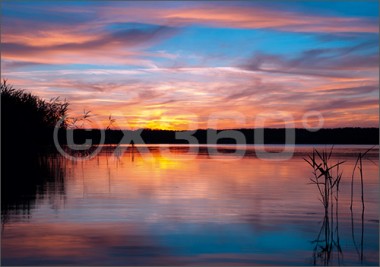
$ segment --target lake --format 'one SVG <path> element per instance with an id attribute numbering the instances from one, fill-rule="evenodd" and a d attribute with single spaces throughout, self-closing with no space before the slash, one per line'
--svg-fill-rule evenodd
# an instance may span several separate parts
<path id="1" fill-rule="evenodd" d="M 138 152 L 138 147 L 130 148 L 115 154 L 113 146 L 104 147 L 98 155 L 88 161 L 74 161 L 51 155 L 39 162 L 44 170 L 38 173 L 20 163 L 19 167 L 25 177 L 36 176 L 38 181 L 34 186 L 30 182 L 13 184 L 2 208 L 2 265 L 274 265 L 379 265 L 379 169 L 378 146 L 363 161 L 365 211 L 362 210 L 360 177 L 357 171 L 354 181 L 354 203 L 352 213 L 350 209 L 352 172 L 358 153 L 367 151 L 367 146 L 335 146 L 330 162 L 347 161 L 339 168 L 343 171 L 338 201 L 333 201 L 335 211 L 326 218 L 316 185 L 310 184 L 312 168 L 302 159 L 312 152 L 313 146 L 296 146 L 293 157 L 282 156 L 262 157 L 256 153 L 264 148 L 252 145 L 247 147 L 243 157 L 231 153 L 231 146 L 201 147 L 194 153 L 185 146 L 149 145 L 147 156 Z M 273 145 L 267 148 L 274 154 L 283 148 Z M 329 150 L 331 146 L 315 146 L 320 150 Z"/>

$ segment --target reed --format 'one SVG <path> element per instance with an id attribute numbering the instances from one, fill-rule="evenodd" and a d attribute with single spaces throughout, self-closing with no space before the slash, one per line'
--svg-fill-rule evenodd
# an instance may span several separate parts
<path id="1" fill-rule="evenodd" d="M 364 198 L 364 187 L 363 168 L 363 160 L 365 157 L 374 147 L 372 147 L 363 153 L 359 153 L 356 160 L 353 170 L 351 178 L 351 198 L 350 209 L 351 211 L 353 207 L 354 193 L 354 182 L 355 172 L 358 168 L 359 172 L 361 187 L 361 197 L 362 207 L 363 211 L 365 209 Z"/>
<path id="2" fill-rule="evenodd" d="M 331 210 L 333 207 L 333 197 L 338 198 L 339 183 L 340 183 L 342 176 L 342 172 L 339 172 L 339 166 L 346 161 L 341 161 L 335 164 L 331 165 L 329 161 L 331 157 L 333 150 L 333 146 L 329 152 L 325 151 L 320 152 L 314 148 L 312 155 L 308 155 L 308 158 L 303 158 L 313 169 L 312 173 L 314 177 L 310 178 L 311 184 L 315 184 L 317 186 L 320 196 L 320 200 L 325 208 L 325 212 L 327 213 L 331 203 Z M 336 175 L 333 175 L 333 171 L 335 169 L 337 170 Z"/>
<path id="3" fill-rule="evenodd" d="M 338 211 L 339 187 L 343 172 L 340 169 L 340 165 L 346 161 L 341 161 L 335 164 L 330 163 L 333 147 L 332 147 L 329 153 L 325 151 L 320 152 L 314 149 L 312 154 L 303 159 L 313 168 L 311 182 L 317 186 L 321 198 L 320 199 L 324 206 L 325 210 L 325 214 L 322 226 L 317 238 L 314 242 L 316 244 L 313 255 L 315 265 L 319 259 L 322 265 L 329 265 L 333 251 L 333 247 L 336 247 L 338 254 L 338 264 L 343 254 L 340 244 L 338 226 L 339 222 L 338 221 L 339 216 Z M 351 202 L 350 206 L 351 214 L 351 233 L 354 246 L 359 256 L 360 263 L 363 263 L 364 259 L 364 212 L 365 208 L 364 195 L 364 184 L 363 161 L 367 155 L 374 147 L 373 147 L 362 153 L 358 153 L 351 177 Z M 361 233 L 360 252 L 356 243 L 354 229 L 353 209 L 354 193 L 354 185 L 355 173 L 358 171 L 360 178 L 360 184 L 362 211 L 361 216 Z M 334 210 L 334 206 L 333 197 L 335 197 L 335 214 L 336 222 L 334 222 L 333 212 Z M 335 223 L 336 240 L 333 233 L 333 227 Z M 337 171 L 333 174 L 334 169 Z M 330 210 L 332 214 L 328 214 Z"/>
<path id="4" fill-rule="evenodd" d="M 333 147 L 328 151 L 319 152 L 318 150 L 314 149 L 312 154 L 303 159 L 313 168 L 311 182 L 317 186 L 321 201 L 324 207 L 325 212 L 323 222 L 319 233 L 317 237 L 313 242 L 315 245 L 313 254 L 314 264 L 329 265 L 334 253 L 337 253 L 338 261 L 339 263 L 343 253 L 340 244 L 338 225 L 339 224 L 338 217 L 339 217 L 338 210 L 339 187 L 343 172 L 340 169 L 340 165 L 344 163 L 344 161 L 339 161 L 334 164 L 330 163 L 333 151 Z M 336 203 L 335 208 L 335 215 L 334 212 L 334 198 Z M 336 220 L 334 222 L 334 214 Z"/>
<path id="5" fill-rule="evenodd" d="M 42 145 L 50 145 L 53 143 L 52 136 L 54 127 L 68 111 L 69 104 L 66 100 L 62 100 L 58 97 L 47 100 L 41 98 L 31 93 L 21 89 L 16 89 L 5 80 L 3 80 L 0 85 L 1 98 L 2 136 L 2 141 L 3 148 L 7 155 L 13 153 L 17 155 L 17 149 L 32 151 L 41 150 Z M 62 127 L 67 126 L 63 122 Z"/>
<path id="6" fill-rule="evenodd" d="M 59 120 L 67 113 L 69 104 L 66 100 L 62 100 L 58 97 L 53 98 L 49 100 L 44 100 L 37 96 L 25 91 L 21 89 L 15 89 L 12 85 L 8 84 L 6 80 L 3 80 L 0 86 L 1 95 L 2 101 L 4 105 L 4 111 L 7 112 L 6 116 L 14 116 L 20 114 L 26 119 L 32 119 L 32 123 L 47 127 L 54 127 Z M 12 111 L 14 113 L 9 113 Z"/>

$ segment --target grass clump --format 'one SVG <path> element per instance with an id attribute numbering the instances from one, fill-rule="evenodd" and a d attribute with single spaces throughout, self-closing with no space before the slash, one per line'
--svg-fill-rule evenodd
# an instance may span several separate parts
<path id="1" fill-rule="evenodd" d="M 52 135 L 54 127 L 61 118 L 65 117 L 68 110 L 69 103 L 65 100 L 58 99 L 60 97 L 45 100 L 24 90 L 14 88 L 4 80 L 1 83 L 1 112 L 2 140 L 3 148 L 20 147 L 20 145 L 28 147 L 39 145 L 52 144 Z M 62 127 L 66 126 L 64 121 Z"/>

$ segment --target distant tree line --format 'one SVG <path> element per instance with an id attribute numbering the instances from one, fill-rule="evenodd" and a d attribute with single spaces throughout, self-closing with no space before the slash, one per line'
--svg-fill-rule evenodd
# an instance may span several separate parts
<path id="1" fill-rule="evenodd" d="M 313 132 L 303 129 L 295 129 L 295 144 L 379 144 L 379 128 L 327 128 Z M 143 129 L 140 134 L 142 141 L 147 144 L 188 144 L 188 141 L 176 138 L 176 133 L 185 131 L 159 130 Z M 286 130 L 282 128 L 264 128 L 264 144 L 285 144 Z M 99 143 L 102 130 L 96 129 L 90 131 L 82 129 L 75 129 L 74 140 L 76 144 L 84 143 L 86 139 L 91 139 L 93 143 Z M 132 135 L 133 131 L 119 130 L 105 130 L 105 144 L 114 144 L 123 143 L 123 137 L 128 134 Z M 254 144 L 255 129 L 234 129 L 240 131 L 245 136 L 246 144 Z M 207 134 L 207 130 L 197 130 L 193 135 L 197 140 L 199 144 L 208 144 Z M 237 142 L 233 139 L 225 138 L 217 139 L 217 144 L 234 144 Z M 64 130 L 59 135 L 60 143 L 65 143 L 66 139 Z M 135 141 L 136 145 L 140 142 Z M 218 133 L 223 130 L 217 130 Z"/>

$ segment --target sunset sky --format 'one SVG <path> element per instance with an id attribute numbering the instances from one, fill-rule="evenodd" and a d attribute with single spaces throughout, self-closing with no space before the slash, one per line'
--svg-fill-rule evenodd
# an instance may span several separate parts
<path id="1" fill-rule="evenodd" d="M 74 115 L 90 109 L 95 119 L 105 126 L 107 118 L 111 113 L 120 128 L 134 128 L 143 127 L 169 129 L 207 128 L 210 115 L 220 118 L 217 128 L 254 127 L 257 116 L 268 116 L 267 127 L 283 127 L 282 119 L 275 117 L 279 114 L 291 115 L 296 127 L 304 127 L 305 114 L 319 112 L 324 118 L 323 127 L 378 127 L 379 102 L 379 54 L 378 1 L 367 2 L 357 1 L 344 2 L 268 1 L 178 2 L 88 1 L 70 2 L 16 2 L 2 2 L 1 44 L 1 76 L 16 87 L 26 89 L 46 99 L 59 96 L 70 101 L 70 113 Z M 233 122 L 230 117 L 235 114 L 245 116 L 240 122 Z M 311 126 L 316 116 L 310 116 L 308 122 Z"/>

